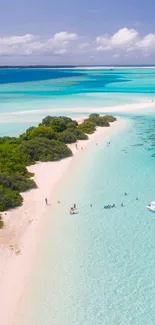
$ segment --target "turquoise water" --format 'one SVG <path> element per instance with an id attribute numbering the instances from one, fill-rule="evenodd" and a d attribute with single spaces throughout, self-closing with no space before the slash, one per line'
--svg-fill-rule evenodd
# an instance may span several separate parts
<path id="1" fill-rule="evenodd" d="M 62 186 L 58 188 L 55 194 L 55 202 L 59 199 L 62 204 L 50 207 L 43 236 L 43 240 L 38 250 L 39 255 L 36 268 L 28 292 L 27 299 L 23 301 L 20 325 L 143 325 L 154 325 L 155 313 L 155 278 L 154 274 L 155 266 L 155 215 L 146 210 L 146 204 L 155 199 L 154 171 L 155 167 L 155 114 L 149 110 L 145 112 L 117 113 L 127 119 L 126 128 L 116 132 L 110 137 L 111 144 L 108 148 L 104 142 L 86 149 L 79 155 L 79 159 L 74 166 L 64 177 Z M 96 110 L 101 107 L 143 102 L 155 98 L 155 68 L 149 69 L 136 68 L 130 69 L 118 69 L 87 70 L 79 69 L 13 69 L 0 70 L 0 135 L 7 135 L 19 134 L 27 127 L 38 122 L 43 117 L 48 114 L 77 116 L 81 107 L 80 114 L 85 114 L 88 108 L 92 107 Z M 70 205 L 76 202 L 80 213 L 71 217 L 68 212 Z M 104 205 L 116 203 L 116 208 L 111 210 L 104 210 Z M 125 207 L 120 207 L 123 201 Z M 124 196 L 125 191 L 129 194 Z"/>
<path id="2" fill-rule="evenodd" d="M 155 166 L 155 116 L 150 115 L 146 116 L 141 115 L 128 118 L 124 129 L 117 131 L 109 138 L 112 144 L 108 148 L 103 141 L 84 150 L 76 163 L 64 178 L 62 187 L 57 189 L 55 200 L 60 199 L 61 203 L 50 208 L 49 215 L 47 219 L 36 269 L 31 282 L 27 299 L 22 316 L 22 325 L 43 325 L 47 324 L 62 325 L 121 325 L 149 325 L 154 324 L 155 314 L 155 215 L 146 210 L 146 204 L 155 198 L 154 170 Z M 76 202 L 79 209 L 79 214 L 72 216 L 68 213 L 69 206 Z M 104 210 L 104 205 L 116 203 L 116 209 Z M 125 207 L 120 207 L 123 201 Z M 125 191 L 129 194 L 124 196 Z"/>
<path id="3" fill-rule="evenodd" d="M 21 130 L 22 124 L 22 130 L 31 125 L 36 124 L 46 115 L 52 114 L 57 115 L 69 115 L 74 116 L 81 115 L 81 108 L 84 115 L 85 109 L 92 108 L 95 110 L 105 107 L 134 103 L 145 102 L 151 99 L 155 99 L 155 68 L 138 68 L 128 69 L 130 68 L 104 69 L 39 69 L 0 69 L 0 134 L 5 136 L 7 131 L 10 135 L 18 134 Z"/>

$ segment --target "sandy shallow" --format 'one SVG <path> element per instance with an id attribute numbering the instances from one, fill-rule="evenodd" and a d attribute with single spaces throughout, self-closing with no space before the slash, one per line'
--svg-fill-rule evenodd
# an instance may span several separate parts
<path id="1" fill-rule="evenodd" d="M 103 102 L 103 107 L 90 107 L 92 106 L 86 107 L 81 107 L 59 108 L 57 107 L 56 109 L 52 108 L 48 108 L 18 111 L 9 112 L 3 113 L 0 114 L 0 123 L 9 123 L 30 122 L 35 123 L 39 122 L 37 116 L 37 115 L 42 114 L 50 114 L 51 112 L 52 116 L 54 113 L 59 114 L 64 112 L 69 114 L 67 115 L 71 115 L 71 113 L 76 113 L 76 116 L 81 116 L 81 112 L 85 118 L 89 113 L 97 112 L 98 113 L 104 114 L 108 112 L 111 113 L 121 113 L 121 112 L 125 113 L 132 112 L 136 113 L 143 112 L 154 112 L 155 110 L 155 100 L 153 95 L 151 100 L 148 97 L 144 98 L 137 98 L 137 102 L 114 106 L 105 106 Z"/>
<path id="2" fill-rule="evenodd" d="M 28 167 L 28 170 L 35 173 L 34 179 L 38 187 L 38 188 L 23 194 L 24 200 L 23 206 L 3 214 L 5 228 L 0 231 L 0 306 L 1 324 L 8 325 L 17 324 L 14 318 L 18 313 L 18 307 L 26 289 L 29 284 L 30 278 L 32 271 L 37 250 L 37 245 L 41 237 L 42 229 L 46 225 L 45 221 L 52 202 L 52 194 L 57 184 L 61 185 L 61 180 L 64 174 L 70 168 L 72 168 L 72 164 L 86 146 L 95 144 L 104 138 L 106 142 L 106 137 L 124 125 L 124 120 L 118 119 L 116 122 L 112 123 L 110 128 L 98 128 L 96 132 L 86 141 L 78 141 L 77 148 L 75 144 L 69 145 L 74 155 L 73 157 L 57 162 L 38 163 L 32 166 Z M 48 198 L 49 205 L 46 206 L 45 202 L 45 198 Z"/>

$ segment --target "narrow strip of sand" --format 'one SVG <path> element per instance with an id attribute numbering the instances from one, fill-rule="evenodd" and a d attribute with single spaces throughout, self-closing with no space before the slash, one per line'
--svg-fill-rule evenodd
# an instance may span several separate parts
<path id="1" fill-rule="evenodd" d="M 98 128 L 96 132 L 86 141 L 78 141 L 77 148 L 75 144 L 69 145 L 73 152 L 74 156 L 58 162 L 53 162 L 39 163 L 29 167 L 28 170 L 35 174 L 34 178 L 38 186 L 38 188 L 23 194 L 24 200 L 23 206 L 3 214 L 5 228 L 0 231 L 0 306 L 1 324 L 6 325 L 18 324 L 14 320 L 15 315 L 18 314 L 18 310 L 21 299 L 26 289 L 29 284 L 37 250 L 37 245 L 41 237 L 42 230 L 46 225 L 45 221 L 48 213 L 50 213 L 50 206 L 52 203 L 52 194 L 55 189 L 55 187 L 62 178 L 67 169 L 72 167 L 72 163 L 85 147 L 91 144 L 92 145 L 104 138 L 105 140 L 113 132 L 121 128 L 124 124 L 124 120 L 118 119 L 116 122 L 112 123 L 110 128 Z M 45 198 L 48 198 L 49 205 L 46 206 L 45 202 Z"/>
<path id="2" fill-rule="evenodd" d="M 22 111 L 16 111 L 10 112 L 0 113 L 0 123 L 12 123 L 19 122 L 23 121 L 26 122 L 32 121 L 37 122 L 36 114 L 43 114 L 50 113 L 54 114 L 54 113 L 58 114 L 64 112 L 69 114 L 72 113 L 76 114 L 75 113 L 80 115 L 80 113 L 88 115 L 86 114 L 94 112 L 105 114 L 103 113 L 111 112 L 115 112 L 119 113 L 124 112 L 122 113 L 129 112 L 135 112 L 150 111 L 154 111 L 155 107 L 155 99 L 152 93 L 152 99 L 150 96 L 150 99 L 147 97 L 143 99 L 137 98 L 137 102 L 133 103 L 123 104 L 112 106 L 108 106 L 104 105 L 99 107 L 90 107 L 92 106 L 86 107 L 81 107 L 75 106 L 77 107 L 63 108 L 49 108 L 37 109 Z M 104 98 L 100 100 L 104 103 Z"/>

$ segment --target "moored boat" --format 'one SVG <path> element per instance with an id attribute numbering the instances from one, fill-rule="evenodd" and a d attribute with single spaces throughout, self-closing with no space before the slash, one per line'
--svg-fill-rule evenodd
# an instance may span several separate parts
<path id="1" fill-rule="evenodd" d="M 149 203 L 146 207 L 147 209 L 153 212 L 155 212 L 155 201 L 153 201 Z"/>

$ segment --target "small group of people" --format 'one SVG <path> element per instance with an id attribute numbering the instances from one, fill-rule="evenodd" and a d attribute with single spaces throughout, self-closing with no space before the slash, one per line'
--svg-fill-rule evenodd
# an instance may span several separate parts
<path id="1" fill-rule="evenodd" d="M 50 205 L 48 203 L 48 199 L 46 197 L 45 200 L 45 204 L 48 205 Z M 58 199 L 57 203 L 60 204 L 60 201 Z"/>
<path id="2" fill-rule="evenodd" d="M 115 208 L 117 206 L 114 204 L 110 205 L 108 205 L 104 206 L 104 209 L 108 209 Z"/>
<path id="3" fill-rule="evenodd" d="M 124 192 L 124 196 L 127 196 L 128 195 L 127 192 Z M 124 203 L 121 203 L 121 207 L 124 207 Z M 138 196 L 137 198 L 136 196 L 136 201 L 139 200 Z"/>
<path id="4" fill-rule="evenodd" d="M 73 207 L 70 208 L 70 214 L 75 214 L 75 211 L 77 207 L 76 208 L 76 204 L 74 204 Z"/>
<path id="5" fill-rule="evenodd" d="M 108 205 L 104 206 L 104 209 L 109 209 L 114 208 L 117 206 L 114 204 L 112 205 Z M 128 195 L 127 192 L 124 192 L 124 196 L 127 196 Z M 122 201 L 121 206 L 122 207 L 124 207 L 124 203 Z M 140 198 L 136 197 L 136 201 L 140 200 L 138 199 Z"/>
<path id="6" fill-rule="evenodd" d="M 76 142 L 75 147 L 78 151 L 79 148 L 77 143 Z M 81 150 L 83 150 L 83 147 L 81 147 Z"/>
<path id="7" fill-rule="evenodd" d="M 124 195 L 127 196 L 128 195 L 127 192 L 124 192 Z M 136 200 L 138 200 L 138 197 L 136 197 Z"/>

